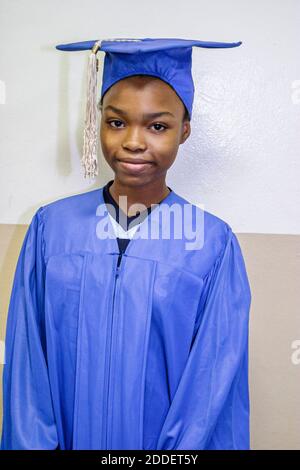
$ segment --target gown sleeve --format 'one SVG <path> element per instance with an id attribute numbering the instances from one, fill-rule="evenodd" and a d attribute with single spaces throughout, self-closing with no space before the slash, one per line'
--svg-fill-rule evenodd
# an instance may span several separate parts
<path id="1" fill-rule="evenodd" d="M 225 247 L 208 274 L 204 279 L 204 294 L 205 299 L 200 310 L 190 351 L 185 367 L 167 414 L 157 442 L 157 450 L 182 449 L 188 450 L 217 449 L 231 450 L 240 449 L 249 449 L 249 401 L 248 378 L 248 334 L 251 293 L 243 256 L 236 236 L 228 225 L 228 234 Z"/>
<path id="2" fill-rule="evenodd" d="M 33 216 L 22 245 L 17 264 L 10 299 L 6 329 L 5 348 L 5 363 L 3 371 L 3 422 L 1 444 L 1 450 L 42 449 L 56 449 L 58 445 L 56 428 L 51 398 L 46 355 L 46 345 L 44 311 L 44 280 L 45 272 L 42 212 L 44 208 L 40 207 Z"/>

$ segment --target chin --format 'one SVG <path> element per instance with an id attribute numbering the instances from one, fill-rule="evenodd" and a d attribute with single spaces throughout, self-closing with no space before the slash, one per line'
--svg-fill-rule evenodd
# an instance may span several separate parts
<path id="1" fill-rule="evenodd" d="M 136 175 L 128 174 L 117 172 L 115 172 L 115 178 L 117 178 L 119 182 L 125 185 L 135 187 L 144 186 L 142 185 L 148 184 L 154 179 L 152 178 L 147 177 L 147 175 Z"/>

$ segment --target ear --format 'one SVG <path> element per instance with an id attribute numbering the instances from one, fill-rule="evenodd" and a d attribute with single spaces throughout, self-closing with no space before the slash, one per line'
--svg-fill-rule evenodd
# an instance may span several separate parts
<path id="1" fill-rule="evenodd" d="M 184 143 L 190 135 L 191 133 L 191 128 L 190 121 L 186 120 L 183 122 L 182 129 L 182 133 L 180 141 L 180 144 Z"/>

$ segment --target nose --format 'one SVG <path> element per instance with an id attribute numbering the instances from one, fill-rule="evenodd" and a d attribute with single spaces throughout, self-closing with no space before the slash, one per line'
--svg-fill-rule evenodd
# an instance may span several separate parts
<path id="1" fill-rule="evenodd" d="M 135 128 L 128 129 L 122 145 L 123 148 L 131 151 L 134 152 L 142 150 L 145 150 L 146 146 L 146 145 L 142 131 L 136 127 L 133 127 Z"/>

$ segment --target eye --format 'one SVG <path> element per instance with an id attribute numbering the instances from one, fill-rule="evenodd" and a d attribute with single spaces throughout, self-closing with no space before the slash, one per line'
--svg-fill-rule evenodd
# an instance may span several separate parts
<path id="1" fill-rule="evenodd" d="M 167 126 L 164 125 L 159 123 L 155 123 L 151 125 L 154 126 L 160 126 L 158 127 L 163 128 L 163 130 L 167 129 Z M 159 131 L 160 132 L 162 131 L 156 128 L 155 130 Z"/>
<path id="2" fill-rule="evenodd" d="M 117 127 L 111 125 L 112 123 L 121 123 L 122 125 L 122 121 L 115 119 L 113 120 L 108 121 L 108 125 L 109 124 L 112 126 L 111 127 L 115 128 L 119 128 L 120 127 L 119 125 L 115 126 Z"/>
<path id="3" fill-rule="evenodd" d="M 121 128 L 121 126 L 123 123 L 122 121 L 117 119 L 112 119 L 114 120 L 107 121 L 110 126 L 110 127 L 118 129 L 119 128 Z M 155 130 L 159 132 L 161 132 L 168 128 L 164 125 L 160 123 L 153 123 L 151 127 L 155 126 Z M 112 125 L 113 122 L 116 125 Z"/>

